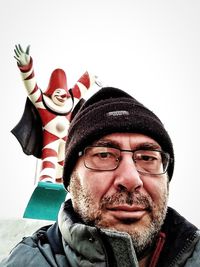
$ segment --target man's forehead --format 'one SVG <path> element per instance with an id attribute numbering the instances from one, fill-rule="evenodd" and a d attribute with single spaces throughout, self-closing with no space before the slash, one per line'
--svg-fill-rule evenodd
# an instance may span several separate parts
<path id="1" fill-rule="evenodd" d="M 92 145 L 113 146 L 121 148 L 125 143 L 126 146 L 127 142 L 133 149 L 142 147 L 155 149 L 159 149 L 161 148 L 159 144 L 153 139 L 148 136 L 142 134 L 132 133 L 114 133 L 104 136 L 98 140 L 96 140 Z"/>

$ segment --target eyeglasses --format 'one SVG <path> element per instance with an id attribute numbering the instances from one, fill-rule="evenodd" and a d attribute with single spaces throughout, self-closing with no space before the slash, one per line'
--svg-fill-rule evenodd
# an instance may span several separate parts
<path id="1" fill-rule="evenodd" d="M 83 156 L 84 164 L 86 168 L 97 171 L 111 171 L 117 169 L 119 165 L 122 158 L 122 152 L 128 152 L 133 154 L 133 161 L 135 165 L 137 171 L 141 174 L 156 175 L 160 175 L 166 173 L 171 159 L 169 154 L 160 150 L 146 149 L 148 150 L 126 150 L 112 147 L 98 146 L 89 146 L 84 149 L 84 151 L 79 152 L 79 156 Z"/>

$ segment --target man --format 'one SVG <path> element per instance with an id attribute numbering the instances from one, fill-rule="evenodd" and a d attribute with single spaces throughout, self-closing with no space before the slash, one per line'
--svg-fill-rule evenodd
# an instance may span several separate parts
<path id="1" fill-rule="evenodd" d="M 82 106 L 72 117 L 66 148 L 65 163 L 63 177 L 65 188 L 69 190 L 71 198 L 64 203 L 58 215 L 58 222 L 50 227 L 45 227 L 36 232 L 33 236 L 25 239 L 13 250 L 9 257 L 1 266 L 100 266 L 125 267 L 142 266 L 155 267 L 184 266 L 189 267 L 200 266 L 200 234 L 197 228 L 171 208 L 167 207 L 169 184 L 172 178 L 174 166 L 174 154 L 171 140 L 162 123 L 156 115 L 128 94 L 116 88 L 107 87 L 100 90 L 88 100 Z"/>

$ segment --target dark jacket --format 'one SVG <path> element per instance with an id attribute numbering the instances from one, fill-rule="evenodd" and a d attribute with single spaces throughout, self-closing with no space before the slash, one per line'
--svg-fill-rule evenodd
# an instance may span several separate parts
<path id="1" fill-rule="evenodd" d="M 110 266 L 125 267 L 130 267 L 139 266 L 137 258 L 129 234 L 107 230 L 102 230 L 86 225 L 78 218 L 74 212 L 70 201 L 67 201 L 59 213 L 58 222 L 50 226 L 46 226 L 40 229 L 30 237 L 24 238 L 12 251 L 7 259 L 0 263 L 0 267 L 47 267 L 51 266 L 56 267 L 79 267 L 106 267 Z M 174 267 L 178 266 L 191 267 L 195 267 L 200 266 L 200 233 L 197 228 L 186 220 L 171 208 L 168 208 L 167 216 L 161 232 L 166 234 L 166 239 L 156 265 L 160 267 Z"/>

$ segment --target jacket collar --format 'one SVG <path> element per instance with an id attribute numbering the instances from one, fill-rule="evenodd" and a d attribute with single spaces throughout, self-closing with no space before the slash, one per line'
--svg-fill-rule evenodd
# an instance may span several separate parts
<path id="1" fill-rule="evenodd" d="M 112 262 L 111 266 L 138 266 L 138 262 L 136 256 L 131 240 L 130 236 L 126 233 L 117 232 L 106 229 L 99 229 L 95 227 L 84 224 L 79 216 L 74 212 L 70 199 L 62 205 L 58 218 L 58 223 L 63 239 L 63 244 L 66 255 L 69 255 L 69 247 L 75 254 L 79 255 L 79 260 L 88 262 L 87 266 L 96 266 L 88 264 L 98 262 L 103 264 L 98 266 L 108 266 L 108 259 L 111 258 Z M 179 258 L 183 258 L 183 251 L 192 250 L 191 247 L 195 246 L 196 242 L 200 239 L 196 237 L 198 229 L 170 207 L 168 209 L 167 215 L 161 231 L 166 235 L 166 240 L 158 261 L 158 266 L 173 266 L 173 263 L 177 262 Z M 70 257 L 72 261 L 78 261 L 77 257 Z M 77 263 L 72 262 L 71 265 L 75 267 Z"/>
<path id="2" fill-rule="evenodd" d="M 197 227 L 192 224 L 188 221 L 172 208 L 168 207 L 167 215 L 164 224 L 162 228 L 162 232 L 164 232 L 166 236 L 166 241 L 159 259 L 158 266 L 168 267 L 170 266 L 174 266 L 173 264 L 177 262 L 180 259 L 184 260 L 184 255 L 187 255 L 187 251 L 193 251 L 193 249 L 196 243 L 199 239 L 199 236 Z"/>
<path id="3" fill-rule="evenodd" d="M 126 233 L 119 232 L 106 229 L 99 229 L 95 227 L 91 226 L 85 225 L 79 217 L 74 211 L 70 200 L 67 200 L 61 207 L 58 217 L 58 223 L 63 239 L 63 244 L 66 255 L 69 253 L 69 247 L 77 255 L 79 255 L 79 259 L 74 257 L 70 260 L 80 260 L 86 262 L 98 262 L 103 264 L 102 266 L 109 266 L 107 253 L 109 253 L 109 258 L 112 258 L 112 266 L 138 266 L 138 263 L 135 251 L 132 244 L 131 237 Z M 76 266 L 74 261 L 72 266 Z"/>

